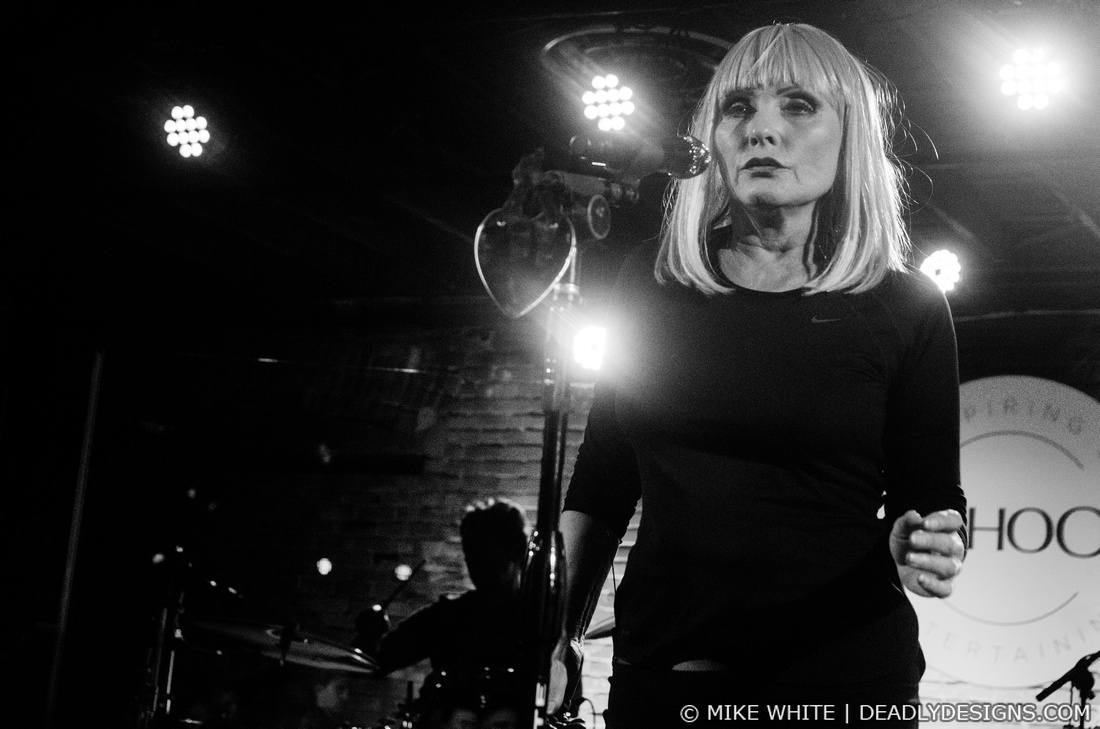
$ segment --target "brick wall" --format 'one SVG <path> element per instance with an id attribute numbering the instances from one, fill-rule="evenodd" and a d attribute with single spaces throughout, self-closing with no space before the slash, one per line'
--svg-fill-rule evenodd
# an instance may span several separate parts
<path id="1" fill-rule="evenodd" d="M 542 386 L 543 332 L 537 322 L 527 318 L 493 327 L 368 343 L 348 338 L 328 356 L 342 369 L 446 371 L 447 377 L 433 379 L 438 397 L 424 397 L 398 378 L 368 388 L 348 375 L 312 374 L 306 387 L 310 403 L 332 410 L 339 401 L 343 416 L 363 417 L 346 398 L 361 398 L 371 424 L 361 432 L 374 443 L 358 441 L 347 432 L 331 434 L 323 447 L 333 466 L 377 453 L 414 453 L 424 456 L 420 473 L 325 472 L 209 473 L 193 475 L 199 501 L 213 491 L 213 507 L 201 522 L 193 551 L 246 599 L 214 601 L 220 606 L 192 610 L 275 624 L 296 620 L 304 631 L 342 645 L 352 639 L 357 612 L 401 590 L 387 610 L 394 624 L 445 594 L 469 589 L 457 526 L 467 504 L 491 497 L 509 497 L 525 508 L 533 525 L 536 519 L 543 432 Z M 409 681 L 418 687 L 429 669 L 426 662 L 388 676 L 356 683 L 356 721 L 373 726 L 404 701 Z M 604 709 L 610 664 L 610 639 L 591 643 L 586 665 L 585 692 L 598 712 Z M 566 484 L 583 431 L 591 396 L 590 383 L 574 385 L 567 444 Z M 397 565 L 417 566 L 423 560 L 424 566 L 404 587 L 393 575 Z M 611 616 L 609 588 L 595 621 Z M 320 575 L 314 565 L 323 557 L 334 565 L 329 575 Z M 249 399 L 272 399 L 261 391 L 286 384 L 260 386 Z M 378 413 L 378 401 L 390 401 L 394 412 Z M 247 669 L 235 666 L 226 673 L 236 675 Z"/>

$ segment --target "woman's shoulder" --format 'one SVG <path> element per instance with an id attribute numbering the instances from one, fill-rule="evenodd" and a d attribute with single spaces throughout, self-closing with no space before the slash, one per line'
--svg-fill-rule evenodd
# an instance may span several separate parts
<path id="1" fill-rule="evenodd" d="M 899 334 L 904 339 L 919 338 L 930 332 L 946 332 L 952 329 L 952 316 L 946 296 L 931 278 L 917 269 L 910 267 L 905 269 L 889 271 L 880 284 L 864 294 L 856 294 L 853 304 L 868 320 L 876 320 Z"/>
<path id="2" fill-rule="evenodd" d="M 887 272 L 880 284 L 868 292 L 877 298 L 900 307 L 922 311 L 946 307 L 946 297 L 937 284 L 928 276 L 914 267 L 908 266 L 902 270 L 893 269 Z"/>

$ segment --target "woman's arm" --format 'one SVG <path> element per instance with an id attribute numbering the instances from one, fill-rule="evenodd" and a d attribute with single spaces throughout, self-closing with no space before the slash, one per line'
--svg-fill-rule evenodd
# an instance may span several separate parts
<path id="1" fill-rule="evenodd" d="M 618 547 L 618 540 L 606 526 L 594 516 L 578 511 L 566 510 L 561 514 L 560 523 L 565 556 L 565 610 L 564 632 L 556 649 L 550 684 L 549 710 L 552 714 L 561 706 L 570 704 L 580 683 L 580 673 L 583 662 L 584 633 L 587 629 Z"/>

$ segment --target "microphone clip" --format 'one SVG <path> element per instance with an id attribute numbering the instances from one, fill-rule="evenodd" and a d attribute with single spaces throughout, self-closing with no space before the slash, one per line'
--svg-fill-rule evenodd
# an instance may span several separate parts
<path id="1" fill-rule="evenodd" d="M 610 232 L 611 218 L 611 205 L 625 201 L 633 203 L 638 199 L 637 187 L 596 176 L 558 169 L 547 169 L 547 155 L 541 148 L 521 158 L 512 174 L 514 189 L 501 209 L 505 220 L 516 222 L 524 218 L 533 220 L 545 217 L 562 215 L 570 219 L 579 242 L 604 240 Z"/>

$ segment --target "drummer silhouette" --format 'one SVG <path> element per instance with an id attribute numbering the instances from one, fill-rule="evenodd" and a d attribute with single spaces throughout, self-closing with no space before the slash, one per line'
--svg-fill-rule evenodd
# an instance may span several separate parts
<path id="1" fill-rule="evenodd" d="M 410 615 L 393 629 L 381 632 L 387 621 L 374 607 L 363 611 L 357 623 L 359 634 L 352 644 L 374 657 L 382 675 L 430 658 L 432 672 L 422 685 L 417 705 L 421 720 L 431 729 L 509 729 L 518 725 L 520 698 L 515 693 L 523 686 L 516 673 L 522 663 L 521 643 L 523 627 L 520 587 L 529 534 L 529 524 L 524 509 L 509 499 L 491 499 L 468 506 L 459 527 L 467 572 L 475 588 L 458 595 L 448 595 Z"/>

